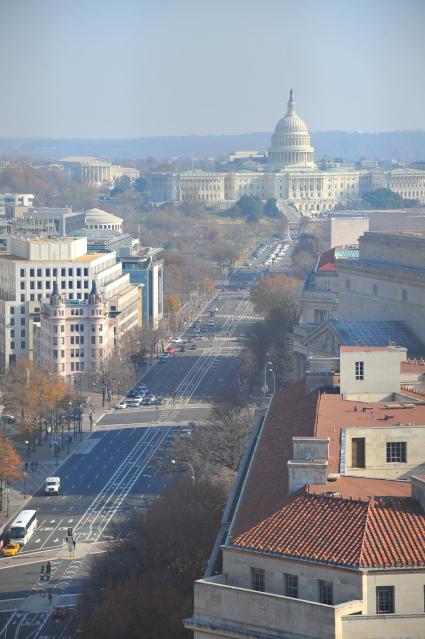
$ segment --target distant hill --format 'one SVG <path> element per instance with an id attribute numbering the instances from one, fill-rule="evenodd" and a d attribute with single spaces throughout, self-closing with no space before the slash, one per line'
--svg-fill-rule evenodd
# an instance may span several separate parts
<path id="1" fill-rule="evenodd" d="M 144 159 L 148 157 L 162 158 L 183 157 L 193 157 L 223 156 L 235 150 L 266 150 L 270 142 L 270 133 L 259 132 L 239 135 L 223 135 L 152 137 L 133 139 L 37 139 L 0 138 L 0 157 L 25 157 L 41 160 L 56 160 L 68 155 L 90 155 L 114 159 L 125 158 L 129 160 Z M 398 160 L 403 153 L 407 163 L 425 160 L 425 130 L 379 133 L 370 133 L 330 131 L 312 133 L 312 140 L 317 156 L 342 157 L 346 160 L 358 160 L 362 158 L 374 158 L 382 160 Z"/>

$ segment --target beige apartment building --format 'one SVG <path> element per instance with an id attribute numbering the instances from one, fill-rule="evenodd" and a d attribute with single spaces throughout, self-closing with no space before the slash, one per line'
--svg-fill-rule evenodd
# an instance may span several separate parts
<path id="1" fill-rule="evenodd" d="M 92 280 L 96 281 L 99 292 L 108 304 L 111 317 L 116 317 L 115 330 L 117 335 L 141 324 L 141 294 L 140 287 L 132 285 L 128 274 L 123 273 L 121 264 L 117 260 L 114 252 L 101 253 L 87 252 L 87 238 L 42 239 L 10 237 L 8 241 L 8 252 L 0 254 L 0 371 L 5 372 L 10 364 L 19 359 L 33 359 L 33 324 L 40 320 L 42 302 L 49 300 L 55 281 L 68 301 L 82 302 L 88 299 Z"/>
<path id="2" fill-rule="evenodd" d="M 45 370 L 63 377 L 67 382 L 71 383 L 81 374 L 93 375 L 101 369 L 103 361 L 107 359 L 111 354 L 115 345 L 114 322 L 110 317 L 108 306 L 98 292 L 96 283 L 94 279 L 87 300 L 67 300 L 55 281 L 49 300 L 41 303 L 40 321 L 34 324 L 34 362 Z"/>
<path id="3" fill-rule="evenodd" d="M 323 639 L 425 639 L 425 395 L 412 387 L 424 383 L 425 361 L 405 362 L 406 350 L 394 348 L 371 349 L 362 346 L 341 351 L 340 361 L 332 357 L 309 364 L 310 375 L 276 394 L 251 440 L 223 518 L 221 529 L 205 576 L 195 583 L 194 614 L 184 622 L 197 639 L 242 639 L 251 638 Z M 377 378 L 377 370 L 383 371 L 382 379 Z"/>

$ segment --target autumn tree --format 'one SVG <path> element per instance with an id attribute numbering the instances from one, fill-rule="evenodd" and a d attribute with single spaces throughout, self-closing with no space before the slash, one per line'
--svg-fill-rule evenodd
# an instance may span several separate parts
<path id="1" fill-rule="evenodd" d="M 253 417 L 250 410 L 237 392 L 229 391 L 215 402 L 210 412 L 208 426 L 196 427 L 189 438 L 176 440 L 172 450 L 172 456 L 177 459 L 190 462 L 194 467 L 197 475 L 208 476 L 214 475 L 221 476 L 223 469 L 232 473 L 236 472 L 246 447 L 247 441 L 253 425 Z"/>
<path id="2" fill-rule="evenodd" d="M 144 516 L 136 511 L 130 523 L 132 534 L 129 538 L 111 545 L 107 552 L 97 556 L 91 563 L 88 586 L 79 599 L 78 610 L 81 622 L 81 639 L 116 639 L 121 636 L 130 639 L 138 639 L 143 636 L 156 638 L 187 639 L 191 635 L 184 628 L 181 620 L 192 612 L 193 582 L 204 573 L 214 542 L 227 496 L 222 485 L 205 479 L 197 479 L 194 485 L 187 481 L 179 481 L 167 488 Z"/>
<path id="3" fill-rule="evenodd" d="M 8 411 L 15 415 L 18 424 L 27 438 L 32 443 L 34 450 L 37 434 L 41 439 L 42 421 L 53 413 L 67 395 L 68 390 L 63 380 L 56 376 L 47 372 L 28 360 L 20 360 L 10 367 L 9 371 L 2 384 L 3 403 Z"/>
<path id="4" fill-rule="evenodd" d="M 22 471 L 20 470 L 21 460 L 9 438 L 4 435 L 0 435 L 0 510 L 3 510 L 6 498 L 6 489 L 10 482 L 21 477 Z"/>
<path id="5" fill-rule="evenodd" d="M 271 276 L 267 276 L 260 279 L 257 285 L 252 289 L 251 298 L 257 313 L 265 315 L 275 307 L 284 306 L 298 306 L 298 296 L 301 283 L 298 279 L 281 274 L 276 274 Z"/>

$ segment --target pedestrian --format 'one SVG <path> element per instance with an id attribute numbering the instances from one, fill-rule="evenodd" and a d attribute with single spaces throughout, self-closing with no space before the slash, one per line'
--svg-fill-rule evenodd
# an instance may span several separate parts
<path id="1" fill-rule="evenodd" d="M 51 590 L 49 588 L 48 592 L 48 596 L 49 604 L 53 603 L 52 602 L 52 598 L 53 598 Z"/>
<path id="2" fill-rule="evenodd" d="M 45 569 L 44 562 L 41 566 L 40 573 L 40 582 L 43 583 L 45 579 Z"/>
<path id="3" fill-rule="evenodd" d="M 25 468 L 25 472 L 27 472 L 28 468 L 28 462 L 26 461 L 24 466 Z"/>
<path id="4" fill-rule="evenodd" d="M 34 462 L 31 462 L 31 472 L 34 472 Z"/>
<path id="5" fill-rule="evenodd" d="M 75 555 L 76 541 L 74 538 L 72 542 L 73 546 L 73 555 L 75 558 Z"/>
<path id="6" fill-rule="evenodd" d="M 34 464 L 36 472 L 38 468 L 38 461 L 35 461 Z"/>
<path id="7" fill-rule="evenodd" d="M 47 581 L 50 581 L 51 569 L 51 563 L 49 560 L 46 565 L 46 577 Z"/>

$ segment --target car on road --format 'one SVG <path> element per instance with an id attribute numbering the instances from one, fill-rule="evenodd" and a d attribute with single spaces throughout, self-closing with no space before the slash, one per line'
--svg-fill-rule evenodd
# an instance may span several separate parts
<path id="1" fill-rule="evenodd" d="M 53 609 L 52 614 L 53 618 L 58 619 L 64 619 L 66 616 L 66 612 L 67 614 L 66 608 L 61 607 L 57 607 Z"/>
<path id="2" fill-rule="evenodd" d="M 172 343 L 179 344 L 183 342 L 183 339 L 178 337 L 179 338 L 173 338 L 171 341 Z"/>
<path id="3" fill-rule="evenodd" d="M 190 346 L 190 350 L 197 350 L 197 345 L 194 343 Z"/>
<path id="4" fill-rule="evenodd" d="M 145 398 L 143 402 L 144 405 L 154 405 L 156 401 L 156 396 L 152 394 L 146 397 Z"/>
<path id="5" fill-rule="evenodd" d="M 140 407 L 141 404 L 143 400 L 143 398 L 136 398 L 132 400 L 128 403 L 129 408 L 130 407 Z"/>
<path id="6" fill-rule="evenodd" d="M 114 405 L 114 408 L 117 409 L 123 409 L 127 408 L 127 402 L 124 400 Z"/>
<path id="7" fill-rule="evenodd" d="M 20 552 L 21 546 L 17 543 L 10 543 L 3 547 L 2 552 L 3 556 L 14 556 Z"/>
<path id="8" fill-rule="evenodd" d="M 132 390 L 130 390 L 126 395 L 127 398 L 134 398 L 136 394 L 136 391 Z"/>
<path id="9" fill-rule="evenodd" d="M 159 406 L 162 405 L 163 405 L 164 399 L 161 397 L 157 397 L 154 403 L 154 404 Z"/>
<path id="10" fill-rule="evenodd" d="M 183 345 L 181 345 L 179 349 L 179 352 L 185 352 L 186 350 L 185 346 Z"/>
<path id="11" fill-rule="evenodd" d="M 207 326 L 209 327 L 213 327 L 215 325 L 214 320 L 210 320 L 209 322 L 208 320 Z"/>

